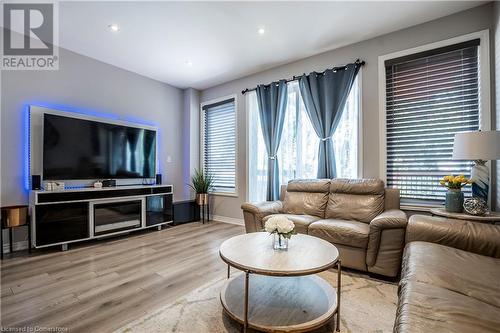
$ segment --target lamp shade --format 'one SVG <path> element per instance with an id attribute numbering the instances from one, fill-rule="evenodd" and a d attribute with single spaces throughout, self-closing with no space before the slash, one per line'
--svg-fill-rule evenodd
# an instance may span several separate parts
<path id="1" fill-rule="evenodd" d="M 478 131 L 474 132 L 455 133 L 453 149 L 453 159 L 462 160 L 495 160 L 500 159 L 500 131 Z"/>

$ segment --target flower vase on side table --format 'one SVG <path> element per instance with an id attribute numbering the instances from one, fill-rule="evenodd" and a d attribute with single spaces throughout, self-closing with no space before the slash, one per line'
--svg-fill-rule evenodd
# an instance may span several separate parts
<path id="1" fill-rule="evenodd" d="M 448 175 L 443 177 L 440 181 L 440 185 L 445 187 L 449 190 L 446 192 L 445 203 L 445 211 L 452 213 L 460 213 L 463 211 L 464 195 L 461 189 L 468 184 L 473 183 L 463 175 L 454 176 L 452 175 Z"/>
<path id="2" fill-rule="evenodd" d="M 454 213 L 460 213 L 463 211 L 464 195 L 461 189 L 449 189 L 446 194 L 445 205 L 445 207 L 446 211 Z"/>

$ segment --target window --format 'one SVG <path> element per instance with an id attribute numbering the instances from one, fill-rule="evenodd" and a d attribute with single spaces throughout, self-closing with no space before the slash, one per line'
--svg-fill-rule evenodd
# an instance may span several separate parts
<path id="1" fill-rule="evenodd" d="M 203 169 L 206 174 L 210 174 L 214 176 L 214 193 L 221 193 L 236 194 L 236 120 L 235 99 L 231 98 L 215 103 L 207 104 L 202 106 L 204 127 L 203 139 L 204 143 L 203 148 Z"/>
<path id="2" fill-rule="evenodd" d="M 319 138 L 317 136 L 307 115 L 300 93 L 298 82 L 294 81 L 288 83 L 288 95 L 284 126 L 278 153 L 280 180 L 280 184 L 287 184 L 289 180 L 301 178 L 316 178 L 317 172 Z M 359 93 L 359 83 L 357 78 L 349 95 L 340 123 L 332 139 L 334 147 L 338 177 L 354 178 L 358 177 L 358 161 L 359 147 L 358 143 L 360 110 Z M 248 127 L 248 192 L 250 201 L 265 201 L 267 186 L 267 154 L 260 126 L 260 120 L 256 92 L 247 92 Z"/>
<path id="3" fill-rule="evenodd" d="M 444 200 L 446 189 L 439 185 L 439 179 L 448 174 L 463 174 L 469 177 L 472 162 L 452 160 L 454 133 L 479 130 L 480 124 L 480 85 L 478 51 L 479 39 L 470 41 L 385 61 L 386 85 L 386 170 L 387 186 L 400 188 L 402 202 L 408 204 L 440 204 Z M 464 188 L 466 195 L 470 195 L 470 186 Z"/>

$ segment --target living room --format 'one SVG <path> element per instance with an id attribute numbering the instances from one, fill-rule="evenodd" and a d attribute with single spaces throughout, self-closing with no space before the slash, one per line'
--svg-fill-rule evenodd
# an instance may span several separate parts
<path id="1" fill-rule="evenodd" d="M 2 229 L 0 328 L 9 332 L 327 332 L 500 332 L 500 158 L 500 3 L 495 1 L 323 1 L 194 2 L 174 1 L 3 1 L 2 7 L 0 200 Z"/>

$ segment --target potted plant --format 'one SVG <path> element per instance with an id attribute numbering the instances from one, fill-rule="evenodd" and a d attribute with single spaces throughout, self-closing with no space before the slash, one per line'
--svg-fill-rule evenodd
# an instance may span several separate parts
<path id="1" fill-rule="evenodd" d="M 270 218 L 266 221 L 265 226 L 265 231 L 266 231 L 273 235 L 273 248 L 276 250 L 288 250 L 288 241 L 295 232 L 295 226 L 293 222 L 284 216 L 277 215 Z"/>
<path id="2" fill-rule="evenodd" d="M 444 177 L 440 180 L 440 184 L 448 189 L 447 194 L 446 192 L 445 207 L 446 211 L 456 213 L 461 213 L 463 209 L 464 195 L 461 188 L 468 184 L 473 182 L 462 175 L 455 176 L 449 175 Z"/>
<path id="3" fill-rule="evenodd" d="M 206 205 L 208 202 L 208 192 L 212 189 L 214 181 L 213 175 L 208 174 L 204 174 L 203 170 L 195 169 L 194 175 L 191 178 L 191 184 L 188 185 L 196 192 L 196 203 L 199 205 Z"/>

